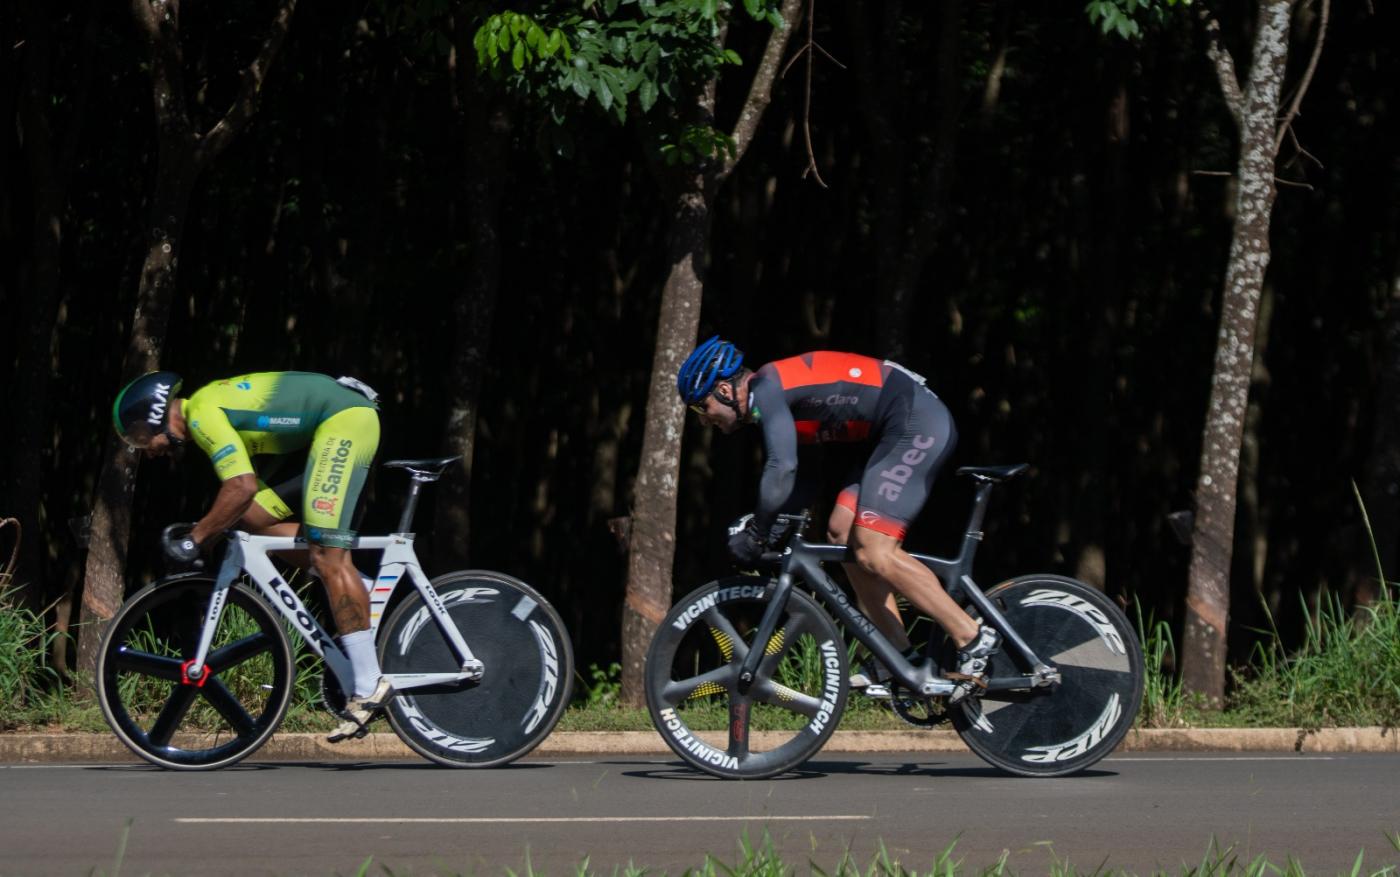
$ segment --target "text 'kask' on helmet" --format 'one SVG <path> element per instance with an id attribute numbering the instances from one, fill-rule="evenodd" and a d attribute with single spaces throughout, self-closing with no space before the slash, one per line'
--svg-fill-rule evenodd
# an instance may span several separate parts
<path id="1" fill-rule="evenodd" d="M 119 436 L 131 447 L 144 449 L 152 439 L 166 430 L 171 402 L 179 391 L 182 383 L 180 376 L 171 371 L 154 371 L 137 378 L 121 390 L 115 399 L 112 410 L 114 427 Z"/>

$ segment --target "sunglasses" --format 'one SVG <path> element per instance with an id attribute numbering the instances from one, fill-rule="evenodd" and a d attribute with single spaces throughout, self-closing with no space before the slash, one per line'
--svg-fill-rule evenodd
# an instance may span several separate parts
<path id="1" fill-rule="evenodd" d="M 687 407 L 693 412 L 700 415 L 703 415 L 707 413 L 707 407 L 702 403 L 690 403 Z"/>

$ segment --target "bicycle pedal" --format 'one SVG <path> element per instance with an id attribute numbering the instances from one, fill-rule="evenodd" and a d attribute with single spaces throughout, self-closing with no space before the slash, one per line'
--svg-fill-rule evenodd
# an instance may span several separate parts
<path id="1" fill-rule="evenodd" d="M 987 684 L 984 677 L 953 672 L 945 673 L 945 678 L 951 681 L 957 682 L 957 687 L 949 696 L 949 704 L 956 704 L 970 696 L 980 697 L 987 690 Z"/>

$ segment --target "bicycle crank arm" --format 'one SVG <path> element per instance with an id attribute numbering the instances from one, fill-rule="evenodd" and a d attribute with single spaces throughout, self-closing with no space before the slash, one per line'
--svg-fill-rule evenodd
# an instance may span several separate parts
<path id="1" fill-rule="evenodd" d="M 1029 691 L 1037 689 L 1046 689 L 1060 682 L 1060 675 L 1058 671 L 1048 667 L 1038 668 L 1036 673 L 1029 675 L 987 678 L 986 683 L 986 691 Z"/>
<path id="2" fill-rule="evenodd" d="M 384 678 L 388 679 L 396 691 L 401 691 L 437 685 L 448 685 L 463 682 L 475 682 L 480 680 L 483 674 L 479 669 L 476 673 L 465 671 L 456 673 L 386 674 Z"/>

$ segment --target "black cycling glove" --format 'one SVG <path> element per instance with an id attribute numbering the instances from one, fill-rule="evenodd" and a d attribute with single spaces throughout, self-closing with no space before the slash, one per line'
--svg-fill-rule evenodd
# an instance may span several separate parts
<path id="1" fill-rule="evenodd" d="M 766 548 L 765 542 L 759 533 L 751 517 L 742 527 L 732 532 L 728 539 L 728 550 L 730 555 L 737 564 L 751 566 L 757 564 L 761 558 Z"/>
<path id="2" fill-rule="evenodd" d="M 200 557 L 200 549 L 198 543 L 188 534 L 167 536 L 162 540 L 164 552 L 168 559 L 178 564 L 187 565 L 195 563 Z"/>

